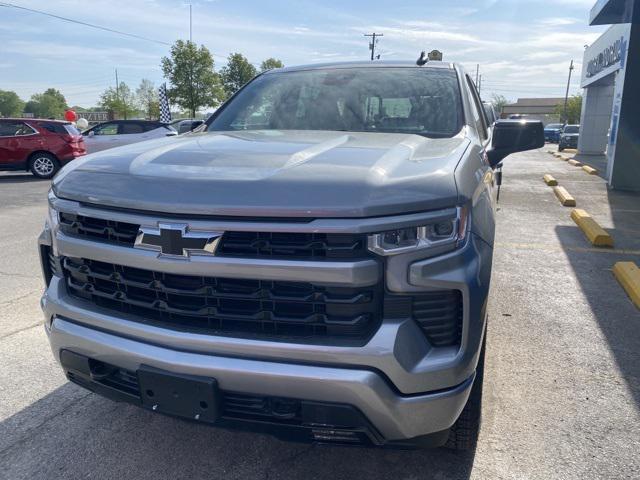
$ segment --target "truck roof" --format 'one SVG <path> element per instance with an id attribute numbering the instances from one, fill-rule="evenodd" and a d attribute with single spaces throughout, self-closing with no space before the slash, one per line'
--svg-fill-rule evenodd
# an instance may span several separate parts
<path id="1" fill-rule="evenodd" d="M 425 68 L 454 69 L 454 63 L 435 61 L 430 61 L 423 66 L 418 66 L 415 60 L 406 60 L 392 61 L 386 60 L 384 61 L 362 61 L 338 62 L 311 64 L 287 67 L 270 70 L 266 73 L 276 72 L 299 71 L 322 69 L 355 68 L 387 68 L 391 67 L 416 68 Z"/>

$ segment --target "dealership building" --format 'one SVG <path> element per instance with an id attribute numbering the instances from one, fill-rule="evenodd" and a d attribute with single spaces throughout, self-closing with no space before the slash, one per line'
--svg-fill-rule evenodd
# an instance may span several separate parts
<path id="1" fill-rule="evenodd" d="M 611 188 L 640 191 L 640 0 L 599 0 L 591 10 L 590 25 L 612 25 L 607 31 L 585 50 L 581 82 L 584 91 L 581 118 L 581 132 L 578 147 L 580 153 L 586 155 L 607 155 L 606 178 Z"/>

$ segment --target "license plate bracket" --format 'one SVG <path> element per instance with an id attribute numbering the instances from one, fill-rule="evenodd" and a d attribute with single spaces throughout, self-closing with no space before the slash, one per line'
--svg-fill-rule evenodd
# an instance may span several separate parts
<path id="1" fill-rule="evenodd" d="M 205 422 L 215 422 L 219 415 L 219 397 L 217 381 L 212 378 L 177 374 L 142 365 L 137 371 L 141 398 L 143 407 L 150 409 L 157 412 Z"/>

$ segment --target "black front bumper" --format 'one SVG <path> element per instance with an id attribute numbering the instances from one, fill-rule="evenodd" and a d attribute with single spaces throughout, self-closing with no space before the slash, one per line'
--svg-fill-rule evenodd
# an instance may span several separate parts
<path id="1" fill-rule="evenodd" d="M 218 389 L 214 379 L 198 378 L 187 376 L 177 376 L 169 372 L 140 370 L 133 372 L 116 367 L 64 349 L 59 356 L 68 380 L 98 394 L 116 401 L 130 403 L 146 409 L 184 419 L 231 429 L 268 433 L 282 440 L 350 445 L 411 447 L 440 446 L 447 440 L 448 431 L 440 432 L 404 442 L 387 442 L 358 409 L 350 405 L 319 402 L 282 397 L 266 397 L 226 391 Z M 199 398 L 192 409 L 182 404 L 162 409 L 147 397 L 150 391 L 157 392 L 168 387 L 172 377 L 181 382 L 192 380 L 204 385 L 210 382 L 215 393 L 206 399 L 206 411 L 200 407 L 204 402 Z M 210 413 L 215 404 L 216 414 Z M 141 380 L 144 384 L 144 392 L 141 386 Z"/>

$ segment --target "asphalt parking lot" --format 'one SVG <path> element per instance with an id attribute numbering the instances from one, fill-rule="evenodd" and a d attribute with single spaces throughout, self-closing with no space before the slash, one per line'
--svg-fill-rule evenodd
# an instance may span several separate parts
<path id="1" fill-rule="evenodd" d="M 640 314 L 610 273 L 615 260 L 640 261 L 640 196 L 608 192 L 603 180 L 559 160 L 541 150 L 512 156 L 505 161 L 490 306 L 482 426 L 478 447 L 474 453 L 456 454 L 445 450 L 402 451 L 289 444 L 265 435 L 226 431 L 172 419 L 106 400 L 67 382 L 54 361 L 47 343 L 38 302 L 43 287 L 35 242 L 43 222 L 48 184 L 25 174 L 0 174 L 0 439 L 0 479 L 102 478 L 347 479 L 531 479 L 640 478 Z M 551 191 L 540 178 L 550 172 L 575 196 L 579 207 L 587 209 L 615 237 L 616 248 L 605 252 L 591 248 Z"/>

